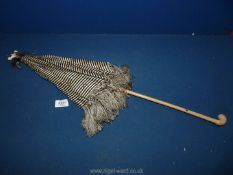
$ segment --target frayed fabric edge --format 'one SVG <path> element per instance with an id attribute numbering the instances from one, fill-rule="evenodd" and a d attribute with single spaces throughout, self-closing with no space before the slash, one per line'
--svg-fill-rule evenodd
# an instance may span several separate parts
<path id="1" fill-rule="evenodd" d="M 109 123 L 115 119 L 119 113 L 119 112 L 122 108 L 126 107 L 126 102 L 127 94 L 121 90 L 120 89 L 122 88 L 127 89 L 131 89 L 131 75 L 129 71 L 128 67 L 124 66 L 125 67 L 117 68 L 119 67 L 114 67 L 115 72 L 113 77 L 110 78 L 108 83 L 104 83 L 101 85 L 90 94 L 87 104 L 83 106 L 83 107 L 85 114 L 81 124 L 89 137 L 93 136 L 102 130 L 105 123 Z"/>

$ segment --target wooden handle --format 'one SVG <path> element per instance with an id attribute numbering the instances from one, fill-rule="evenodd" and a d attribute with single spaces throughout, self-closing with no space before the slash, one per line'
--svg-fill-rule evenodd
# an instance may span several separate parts
<path id="1" fill-rule="evenodd" d="M 226 124 L 227 120 L 226 116 L 224 114 L 220 114 L 218 115 L 218 119 L 213 118 L 196 112 L 190 110 L 173 104 L 160 100 L 135 92 L 130 90 L 124 89 L 123 90 L 124 92 L 130 95 L 136 96 L 147 100 L 150 101 L 166 106 L 180 111 L 191 115 L 202 119 L 215 124 L 221 126 Z"/>

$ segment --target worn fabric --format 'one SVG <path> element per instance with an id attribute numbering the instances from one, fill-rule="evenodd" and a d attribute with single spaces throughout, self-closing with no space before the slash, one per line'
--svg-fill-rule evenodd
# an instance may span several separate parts
<path id="1" fill-rule="evenodd" d="M 39 75 L 45 79 L 51 82 L 74 102 L 79 106 L 84 109 L 85 115 L 81 123 L 82 126 L 90 137 L 102 130 L 104 123 L 109 122 L 115 119 L 119 112 L 119 110 L 126 106 L 126 99 L 127 95 L 121 90 L 122 88 L 131 89 L 131 76 L 129 70 L 126 66 L 118 67 L 108 62 L 104 62 L 74 58 L 69 58 L 51 55 L 43 55 L 41 56 L 29 54 L 24 54 L 16 52 L 14 56 L 14 61 L 23 63 L 27 65 Z"/>

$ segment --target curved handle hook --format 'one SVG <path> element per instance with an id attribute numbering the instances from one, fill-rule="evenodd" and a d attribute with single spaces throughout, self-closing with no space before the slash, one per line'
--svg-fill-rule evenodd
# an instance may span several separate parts
<path id="1" fill-rule="evenodd" d="M 208 121 L 217 125 L 221 126 L 225 125 L 227 121 L 227 117 L 223 114 L 219 114 L 217 119 L 201 114 L 190 110 L 173 104 L 167 102 L 154 98 L 138 93 L 130 90 L 124 89 L 120 89 L 123 91 L 127 94 L 136 96 L 158 104 L 166 106 L 180 111 L 202 119 Z"/>
<path id="2" fill-rule="evenodd" d="M 218 117 L 218 119 L 216 119 L 216 123 L 215 124 L 220 126 L 225 125 L 227 121 L 227 117 L 223 114 L 219 114 Z"/>

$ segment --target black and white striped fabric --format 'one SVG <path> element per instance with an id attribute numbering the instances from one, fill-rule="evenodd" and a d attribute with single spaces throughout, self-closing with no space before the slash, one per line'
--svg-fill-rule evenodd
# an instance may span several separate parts
<path id="1" fill-rule="evenodd" d="M 102 83 L 108 81 L 109 78 L 114 72 L 113 66 L 110 63 L 106 62 L 88 61 L 80 59 L 74 59 L 61 57 L 50 55 L 38 56 L 26 55 L 23 56 L 21 61 L 26 64 L 32 69 L 45 79 L 50 81 L 54 84 L 72 100 L 80 106 L 84 106 L 87 102 L 87 98 L 92 91 L 94 89 Z"/>
<path id="2" fill-rule="evenodd" d="M 79 106 L 83 108 L 85 112 L 85 116 L 82 122 L 82 127 L 86 130 L 88 135 L 92 136 L 102 129 L 104 123 L 112 121 L 116 116 L 121 108 L 125 106 L 125 102 L 126 94 L 119 90 L 122 88 L 131 89 L 131 77 L 127 67 L 123 67 L 121 68 L 113 65 L 108 62 L 104 62 L 74 58 L 69 58 L 50 55 L 43 55 L 41 56 L 29 54 L 23 54 L 16 52 L 14 52 L 13 58 L 27 65 L 39 75 L 45 79 L 51 82 Z"/>

